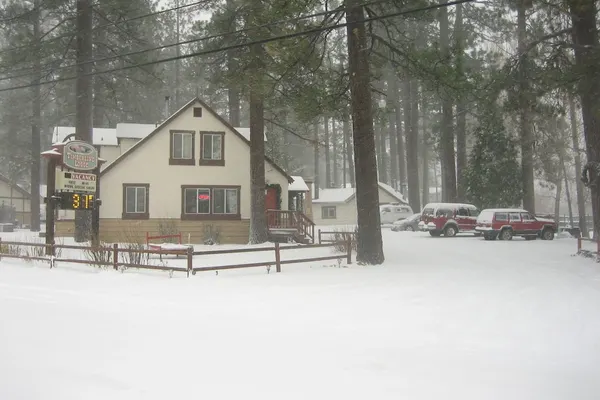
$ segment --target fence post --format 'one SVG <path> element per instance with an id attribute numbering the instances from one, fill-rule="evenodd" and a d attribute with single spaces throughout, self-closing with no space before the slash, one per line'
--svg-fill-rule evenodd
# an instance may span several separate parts
<path id="1" fill-rule="evenodd" d="M 2 258 L 2 239 L 0 236 L 0 261 Z"/>
<path id="2" fill-rule="evenodd" d="M 281 267 L 280 250 L 280 246 L 278 242 L 275 242 L 275 256 L 276 268 L 276 272 L 279 273 L 281 272 Z"/>
<path id="3" fill-rule="evenodd" d="M 119 256 L 118 245 L 119 244 L 115 243 L 113 245 L 113 268 L 116 270 L 118 270 L 118 264 L 119 266 L 118 260 Z"/>
<path id="4" fill-rule="evenodd" d="M 191 272 L 193 268 L 193 249 L 192 247 L 188 247 L 187 250 L 187 277 L 189 278 Z"/>
<path id="5" fill-rule="evenodd" d="M 352 236 L 350 235 L 348 235 L 347 244 L 347 264 L 352 264 Z"/>
<path id="6" fill-rule="evenodd" d="M 51 256 L 54 257 L 56 256 L 56 244 L 54 239 L 53 239 L 50 245 L 51 252 Z"/>
<path id="7" fill-rule="evenodd" d="M 321 229 L 318 229 L 318 244 L 321 244 Z"/>
<path id="8" fill-rule="evenodd" d="M 597 248 L 597 252 L 600 256 L 600 240 L 596 239 Z"/>

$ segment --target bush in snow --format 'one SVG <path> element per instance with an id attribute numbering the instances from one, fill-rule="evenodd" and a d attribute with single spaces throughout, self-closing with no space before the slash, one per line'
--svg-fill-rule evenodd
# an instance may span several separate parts
<path id="1" fill-rule="evenodd" d="M 87 260 L 91 261 L 90 265 L 105 269 L 109 266 L 105 264 L 112 264 L 113 253 L 111 247 L 110 249 L 110 244 L 104 243 L 106 242 L 101 242 L 99 247 L 94 247 L 88 248 L 84 250 L 84 254 Z"/>
<path id="2" fill-rule="evenodd" d="M 358 228 L 356 227 L 354 231 L 350 231 L 342 229 L 334 229 L 333 240 L 335 243 L 334 249 L 339 252 L 346 253 L 348 252 L 348 241 L 350 240 L 352 251 L 357 252 L 357 242 L 356 238 L 357 236 Z"/>

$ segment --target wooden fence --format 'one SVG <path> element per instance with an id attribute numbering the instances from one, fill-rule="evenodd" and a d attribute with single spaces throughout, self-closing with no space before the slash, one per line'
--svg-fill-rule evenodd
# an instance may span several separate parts
<path id="1" fill-rule="evenodd" d="M 356 236 L 357 232 L 353 231 L 323 231 L 319 229 L 318 232 L 318 244 L 329 243 L 335 243 L 351 241 L 356 241 Z M 333 236 L 333 239 L 324 238 L 329 236 Z M 340 236 L 342 240 L 337 240 Z"/>
<path id="2" fill-rule="evenodd" d="M 267 267 L 269 272 L 271 266 L 276 266 L 276 272 L 281 272 L 281 265 L 331 260 L 346 260 L 347 265 L 352 263 L 352 243 L 350 239 L 346 242 L 336 242 L 324 244 L 299 245 L 295 246 L 281 246 L 278 242 L 272 247 L 248 248 L 225 250 L 195 251 L 190 247 L 185 251 L 186 261 L 186 267 L 179 267 L 126 262 L 120 260 L 120 254 L 139 255 L 143 254 L 166 255 L 182 255 L 182 250 L 154 250 L 131 248 L 120 248 L 118 244 L 114 244 L 110 247 L 93 247 L 70 245 L 4 241 L 0 239 L 0 259 L 7 258 L 49 262 L 50 268 L 54 268 L 57 262 L 102 266 L 110 266 L 117 270 L 121 268 L 132 268 L 167 271 L 171 273 L 176 272 L 185 272 L 188 277 L 202 271 L 213 271 L 257 267 Z M 274 252 L 275 260 L 250 263 L 239 263 L 214 266 L 194 267 L 194 262 L 199 260 L 194 260 L 194 256 L 229 254 L 255 253 L 256 252 Z M 323 248 L 344 248 L 344 252 L 336 255 L 286 260 L 281 260 L 281 252 L 289 250 Z M 87 252 L 93 259 L 78 259 L 55 257 L 58 249 L 72 249 Z M 50 256 L 44 256 L 34 251 L 30 254 L 23 254 L 19 251 L 12 255 L 10 250 L 11 246 L 18 248 L 24 247 L 41 248 L 49 251 Z"/>
<path id="3" fill-rule="evenodd" d="M 595 239 L 579 237 L 577 239 L 577 250 L 578 252 L 582 251 L 582 247 L 583 241 L 596 243 L 596 254 L 597 252 L 600 256 L 600 241 Z"/>

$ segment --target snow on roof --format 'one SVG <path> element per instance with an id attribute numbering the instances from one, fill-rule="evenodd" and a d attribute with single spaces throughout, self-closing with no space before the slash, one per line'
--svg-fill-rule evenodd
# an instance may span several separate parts
<path id="1" fill-rule="evenodd" d="M 355 192 L 355 188 L 332 188 L 328 189 L 319 189 L 319 198 L 317 199 L 313 198 L 312 203 L 342 203 L 346 202 L 353 196 Z"/>
<path id="2" fill-rule="evenodd" d="M 118 146 L 118 142 L 116 133 L 116 129 L 106 128 L 93 128 L 93 145 L 114 146 Z M 75 133 L 75 128 L 73 127 L 58 126 L 54 128 L 52 139 L 52 143 L 59 143 L 63 141 L 68 135 Z"/>
<path id="3" fill-rule="evenodd" d="M 487 213 L 498 212 L 509 212 L 507 213 L 513 212 L 526 213 L 527 211 L 523 209 L 519 208 L 497 208 L 495 209 L 486 209 L 481 212 L 485 212 Z"/>
<path id="4" fill-rule="evenodd" d="M 465 203 L 427 203 L 423 208 L 423 209 L 427 208 L 431 208 L 436 209 L 444 207 L 447 208 L 461 207 L 470 208 L 476 208 L 474 205 Z"/>
<path id="5" fill-rule="evenodd" d="M 294 181 L 288 185 L 288 191 L 309 191 L 309 189 L 306 183 L 302 177 L 300 176 L 292 176 L 292 177 Z"/>
<path id="6" fill-rule="evenodd" d="M 378 182 L 380 188 L 384 190 L 394 197 L 398 199 L 399 201 L 403 203 L 408 204 L 408 202 L 404 196 L 399 192 L 397 191 L 392 187 L 382 182 Z"/>
<path id="7" fill-rule="evenodd" d="M 123 138 L 142 139 L 148 135 L 156 129 L 157 125 L 153 124 L 124 123 L 118 123 L 116 127 L 116 138 Z"/>
<path id="8" fill-rule="evenodd" d="M 250 128 L 244 127 L 235 127 L 235 130 L 239 132 L 245 139 L 249 141 L 250 139 Z M 267 140 L 266 129 L 264 132 L 264 141 L 267 142 Z"/>

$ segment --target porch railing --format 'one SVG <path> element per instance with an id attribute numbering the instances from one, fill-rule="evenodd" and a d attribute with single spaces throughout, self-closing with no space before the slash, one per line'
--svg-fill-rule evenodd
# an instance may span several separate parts
<path id="1" fill-rule="evenodd" d="M 267 221 L 269 229 L 295 230 L 301 236 L 310 238 L 313 243 L 315 235 L 314 222 L 300 211 L 275 210 L 267 210 Z"/>

